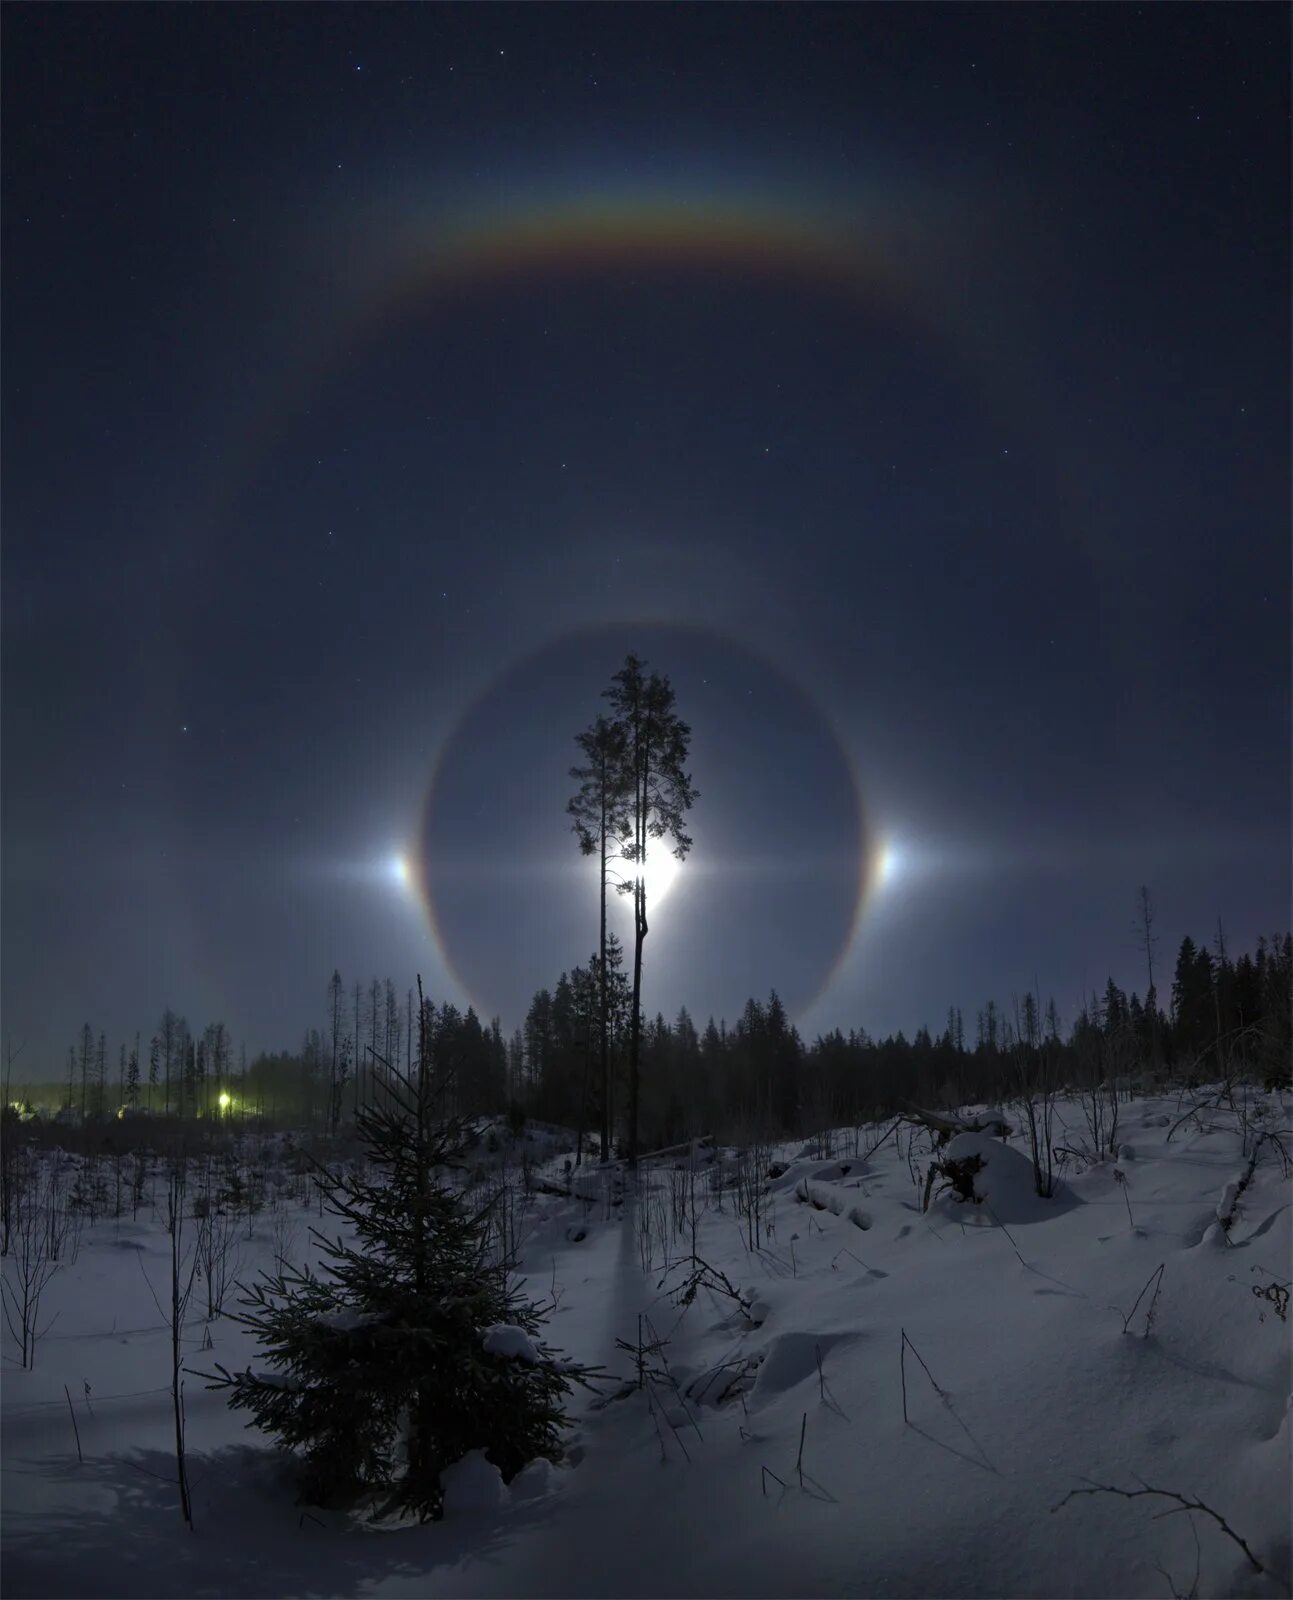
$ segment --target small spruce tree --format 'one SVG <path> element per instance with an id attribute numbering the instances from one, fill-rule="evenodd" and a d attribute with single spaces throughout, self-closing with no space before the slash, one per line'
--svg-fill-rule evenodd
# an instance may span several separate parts
<path id="1" fill-rule="evenodd" d="M 251 1411 L 251 1422 L 303 1456 L 305 1497 L 316 1504 L 351 1504 L 370 1494 L 382 1512 L 403 1511 L 438 1519 L 442 1505 L 440 1471 L 480 1448 L 508 1481 L 531 1459 L 562 1457 L 563 1399 L 574 1381 L 587 1385 L 596 1371 L 560 1361 L 539 1339 L 543 1312 L 518 1292 L 490 1221 L 494 1200 L 476 1208 L 446 1179 L 471 1130 L 460 1118 L 443 1115 L 451 1084 L 431 1074 L 424 1004 L 417 1065 L 410 1076 L 391 1066 L 381 1106 L 360 1109 L 357 1126 L 368 1152 L 368 1167 L 335 1172 L 321 1166 L 315 1180 L 332 1215 L 351 1225 L 350 1239 L 313 1233 L 322 1250 L 322 1272 L 289 1268 L 262 1277 L 245 1291 L 236 1320 L 255 1331 L 268 1370 L 219 1371 L 208 1387 L 230 1389 L 230 1405 Z"/>

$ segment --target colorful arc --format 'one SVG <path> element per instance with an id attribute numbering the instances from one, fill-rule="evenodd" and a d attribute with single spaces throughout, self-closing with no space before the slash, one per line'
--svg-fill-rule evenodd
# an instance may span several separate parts
<path id="1" fill-rule="evenodd" d="M 380 322 L 399 317 L 437 291 L 491 284 L 553 272 L 575 274 L 614 268 L 729 268 L 744 279 L 804 279 L 911 317 L 918 311 L 908 272 L 899 266 L 892 244 L 878 231 L 866 240 L 789 206 L 696 204 L 677 198 L 641 198 L 633 201 L 575 200 L 533 209 L 513 209 L 475 223 L 414 229 L 374 271 L 375 289 L 366 309 Z"/>
<path id="2" fill-rule="evenodd" d="M 242 465 L 227 480 L 234 488 L 249 481 L 289 420 L 304 411 L 310 395 L 384 337 L 418 320 L 444 315 L 459 295 L 552 278 L 576 280 L 597 274 L 637 269 L 727 274 L 725 281 L 776 284 L 831 294 L 880 318 L 892 319 L 945 345 L 935 291 L 918 266 L 921 252 L 904 246 L 908 236 L 878 219 L 868 227 L 840 225 L 848 203 L 808 208 L 790 198 L 750 197 L 735 202 L 710 196 L 653 191 L 629 195 L 575 194 L 536 205 L 499 204 L 496 209 L 418 218 L 413 207 L 394 223 L 375 219 L 349 253 L 352 287 L 348 308 L 322 307 L 308 329 L 309 353 L 303 353 L 245 435 Z"/>
<path id="3" fill-rule="evenodd" d="M 551 276 L 571 278 L 627 269 L 692 271 L 706 275 L 721 270 L 739 282 L 776 284 L 832 294 L 872 315 L 893 319 L 945 346 L 945 331 L 928 284 L 915 281 L 909 252 L 898 248 L 898 233 L 881 223 L 868 229 L 841 227 L 825 208 L 807 209 L 790 199 L 730 199 L 660 192 L 627 198 L 584 195 L 400 227 L 393 247 L 370 252 L 349 312 L 341 317 L 334 335 L 289 373 L 289 390 L 280 390 L 245 437 L 241 464 L 225 482 L 231 496 L 253 479 L 261 463 L 319 386 L 381 339 L 418 318 L 443 314 L 460 292 L 490 291 Z M 833 984 L 852 946 L 875 876 L 867 853 L 865 814 L 852 757 L 826 717 L 852 782 L 860 829 L 859 872 L 851 924 L 814 1000 Z M 413 863 L 431 934 L 445 965 L 464 989 L 438 922 L 420 842 Z M 440 760 L 453 735 L 514 662 L 498 670 L 458 716 L 439 753 L 427 798 L 434 794 Z M 217 521 L 231 509 L 228 503 L 217 507 Z"/>

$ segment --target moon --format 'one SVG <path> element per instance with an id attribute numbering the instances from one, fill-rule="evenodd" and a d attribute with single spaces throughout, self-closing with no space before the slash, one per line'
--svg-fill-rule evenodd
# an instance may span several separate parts
<path id="1" fill-rule="evenodd" d="M 608 903 L 620 905 L 628 919 L 632 918 L 633 898 L 631 891 L 618 892 L 617 883 L 630 884 L 640 875 L 645 881 L 648 917 L 658 908 L 676 882 L 684 864 L 673 855 L 665 840 L 650 839 L 644 868 L 612 851 L 607 860 Z M 594 857 L 593 868 L 595 873 L 600 863 Z"/>

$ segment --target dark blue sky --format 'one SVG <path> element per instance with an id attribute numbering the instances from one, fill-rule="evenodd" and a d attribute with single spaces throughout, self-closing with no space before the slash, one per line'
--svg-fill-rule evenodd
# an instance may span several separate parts
<path id="1" fill-rule="evenodd" d="M 1136 885 L 1153 886 L 1164 958 L 1222 918 L 1233 946 L 1287 923 L 1289 899 L 1289 15 L 1281 7 L 59 7 L 12 4 L 3 11 L 4 1029 L 50 1068 L 84 1018 L 119 1040 L 173 1004 L 197 1026 L 221 1016 L 253 1048 L 289 1044 L 322 1014 L 326 978 L 385 974 L 519 1021 L 530 993 L 593 949 L 596 905 L 563 816 L 574 735 L 629 648 L 672 676 L 693 731 L 695 857 L 656 919 L 647 948 L 646 1007 L 734 1015 L 747 994 L 781 988 L 807 1027 L 907 1028 L 1039 983 L 1070 1016 L 1084 985 L 1141 979 L 1130 929 Z M 394 854 L 423 859 L 440 926 L 388 870 Z M 892 869 L 853 916 L 860 855 L 888 845 Z"/>

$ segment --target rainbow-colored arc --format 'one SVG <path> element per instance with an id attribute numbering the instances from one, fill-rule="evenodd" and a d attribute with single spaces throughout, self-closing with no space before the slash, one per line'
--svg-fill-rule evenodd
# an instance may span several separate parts
<path id="1" fill-rule="evenodd" d="M 505 208 L 467 220 L 431 222 L 406 230 L 390 252 L 375 260 L 368 309 L 383 321 L 400 316 L 439 292 L 554 274 L 579 275 L 611 270 L 723 270 L 744 281 L 797 281 L 883 305 L 907 318 L 916 314 L 920 296 L 912 294 L 912 274 L 901 267 L 892 240 L 878 229 L 866 236 L 789 205 L 746 202 L 735 205 L 677 196 L 574 197 L 539 206 Z"/>
<path id="2" fill-rule="evenodd" d="M 946 347 L 947 322 L 927 276 L 917 268 L 923 252 L 901 226 L 850 220 L 848 202 L 806 206 L 790 197 L 728 197 L 656 190 L 614 194 L 584 192 L 426 217 L 410 206 L 392 227 L 373 220 L 359 248 L 349 253 L 351 296 L 341 315 L 314 322 L 305 352 L 248 431 L 214 513 L 217 524 L 229 517 L 238 493 L 256 474 L 287 428 L 305 412 L 320 386 L 361 359 L 370 347 L 403 327 L 446 313 L 461 295 L 557 278 L 573 281 L 605 273 L 668 271 L 722 274 L 725 282 L 766 284 L 837 297 L 868 315 L 905 326 L 915 338 L 931 337 Z M 863 824 L 853 920 L 817 995 L 828 989 L 847 956 L 874 880 Z M 436 916 L 427 863 L 419 861 L 417 873 L 433 938 L 449 971 L 455 969 Z M 853 761 L 846 755 L 860 815 L 865 815 Z M 472 708 L 467 706 L 452 725 L 459 728 Z M 435 756 L 430 793 L 443 753 Z M 492 685 L 514 661 L 490 677 Z"/>
<path id="3" fill-rule="evenodd" d="M 555 280 L 576 282 L 611 274 L 669 271 L 721 276 L 724 283 L 776 285 L 835 298 L 882 323 L 899 325 L 921 340 L 932 339 L 955 361 L 950 319 L 929 270 L 928 229 L 888 219 L 877 206 L 869 219 L 855 199 L 805 201 L 773 190 L 731 195 L 657 187 L 607 191 L 579 190 L 430 212 L 418 202 L 322 223 L 305 249 L 324 263 L 322 299 L 311 301 L 302 276 L 297 350 L 236 446 L 214 508 L 214 521 L 234 520 L 234 502 L 290 427 L 306 414 L 318 389 L 362 360 L 368 350 L 401 329 L 448 315 L 464 296 Z"/>

